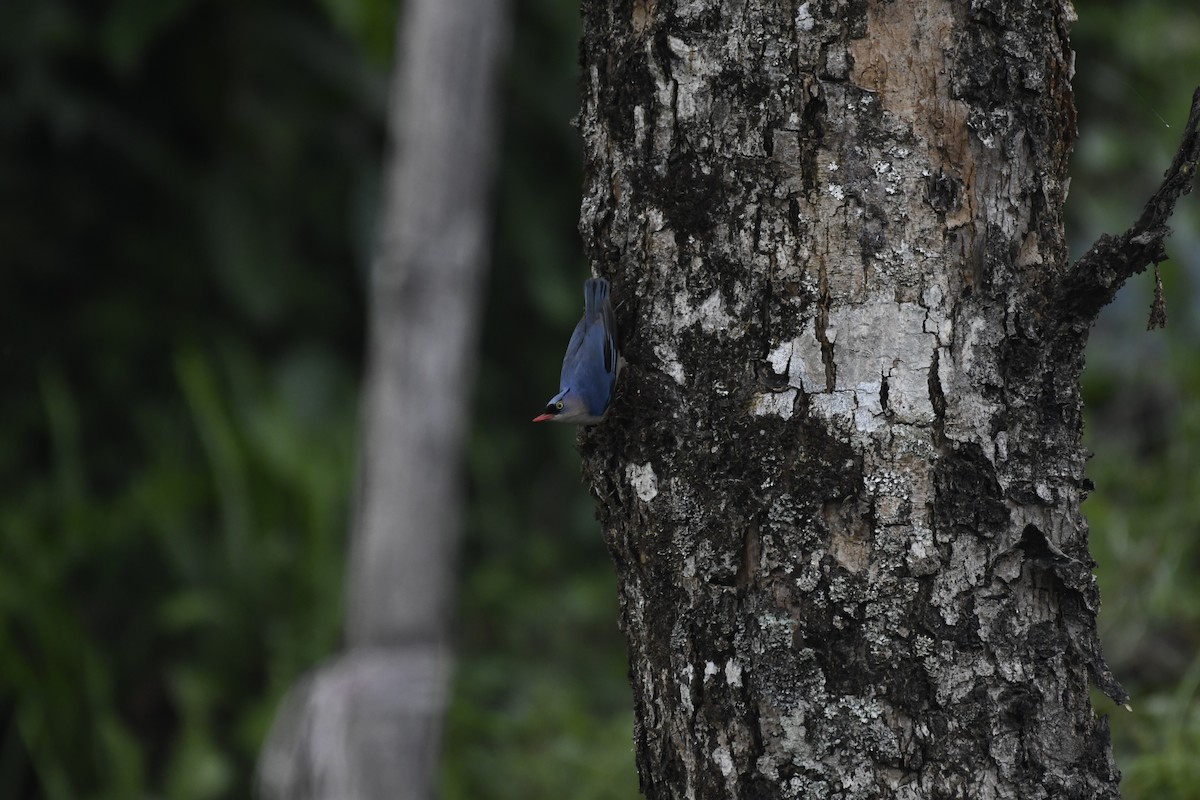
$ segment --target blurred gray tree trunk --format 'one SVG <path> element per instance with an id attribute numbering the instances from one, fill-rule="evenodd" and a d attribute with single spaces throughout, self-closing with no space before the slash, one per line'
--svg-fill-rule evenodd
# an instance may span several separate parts
<path id="1" fill-rule="evenodd" d="M 404 4 L 389 122 L 392 150 L 386 175 L 378 251 L 371 269 L 369 335 L 358 499 L 347 575 L 345 651 L 296 684 L 281 707 L 260 761 L 260 786 L 267 797 L 331 800 L 423 799 L 435 795 L 440 732 L 449 671 L 447 628 L 453 597 L 453 566 L 460 516 L 460 462 L 466 433 L 490 230 L 490 191 L 497 132 L 497 95 L 507 28 L 507 3 L 496 0 L 412 0 Z"/>
<path id="2" fill-rule="evenodd" d="M 833 3 L 774 0 L 585 0 L 582 63 L 586 184 L 581 227 L 591 263 L 612 281 L 629 367 L 608 422 L 583 434 L 585 466 L 617 572 L 636 708 L 636 756 L 643 793 L 650 798 L 1117 798 L 1108 722 L 1092 708 L 1090 686 L 1128 701 L 1103 661 L 1096 625 L 1099 600 L 1080 503 L 1087 494 L 1079 380 L 1089 325 L 1127 276 L 1158 256 L 1144 234 L 1126 233 L 1127 263 L 1069 265 L 1062 221 L 1068 155 L 1075 137 L 1069 2 L 1022 0 Z"/>

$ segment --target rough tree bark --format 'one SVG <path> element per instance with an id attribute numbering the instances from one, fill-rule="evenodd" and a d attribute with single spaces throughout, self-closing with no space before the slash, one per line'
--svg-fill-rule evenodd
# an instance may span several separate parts
<path id="1" fill-rule="evenodd" d="M 1125 278 L 1162 253 L 1132 230 L 1109 264 L 1068 264 L 1062 221 L 1068 155 L 1075 137 L 1069 3 L 1004 0 L 910 2 L 755 0 L 585 0 L 582 54 L 586 182 L 581 227 L 593 268 L 612 279 L 629 367 L 609 422 L 583 435 L 584 462 L 617 572 L 636 708 L 636 754 L 643 792 L 650 798 L 1117 798 L 1107 722 L 1091 706 L 1090 685 L 1124 704 L 1128 697 L 1104 665 L 1095 625 L 1099 602 L 1080 504 L 1087 491 L 1079 382 L 1089 325 Z M 1190 158 L 1179 170 L 1189 183 L 1197 159 L 1193 119 Z"/>
<path id="2" fill-rule="evenodd" d="M 496 93 L 507 27 L 506 3 L 496 0 L 412 0 L 406 3 L 397 46 L 398 63 L 389 126 L 394 146 L 386 176 L 379 248 L 371 269 L 369 336 L 358 498 L 347 576 L 346 650 L 293 688 L 278 715 L 259 764 L 263 795 L 291 800 L 417 800 L 433 796 L 448 667 L 446 632 L 453 595 L 453 562 L 459 522 L 460 465 L 490 232 L 490 187 L 496 135 Z"/>

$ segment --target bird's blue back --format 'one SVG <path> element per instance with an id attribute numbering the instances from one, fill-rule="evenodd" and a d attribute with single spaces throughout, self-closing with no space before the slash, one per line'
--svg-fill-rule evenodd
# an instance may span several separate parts
<path id="1" fill-rule="evenodd" d="M 610 401 L 617 371 L 617 354 L 615 338 L 615 324 L 609 296 L 609 284 L 604 278 L 586 280 L 584 287 L 585 312 L 572 334 L 563 363 L 560 379 L 560 392 L 569 389 L 581 397 L 592 415 L 598 417 L 603 415 Z"/>

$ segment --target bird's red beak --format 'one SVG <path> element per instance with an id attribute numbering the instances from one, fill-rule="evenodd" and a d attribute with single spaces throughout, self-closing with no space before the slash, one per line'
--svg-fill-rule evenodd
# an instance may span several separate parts
<path id="1" fill-rule="evenodd" d="M 532 422 L 542 422 L 552 420 L 554 417 L 554 415 L 549 413 L 543 413 L 533 419 Z"/>

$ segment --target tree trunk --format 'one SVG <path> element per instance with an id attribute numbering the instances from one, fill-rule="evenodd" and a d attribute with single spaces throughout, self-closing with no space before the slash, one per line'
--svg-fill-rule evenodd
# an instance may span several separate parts
<path id="1" fill-rule="evenodd" d="M 608 422 L 584 435 L 585 466 L 616 567 L 637 712 L 636 752 L 642 790 L 649 798 L 1115 798 L 1118 793 L 1107 722 L 1091 706 L 1089 686 L 1128 700 L 1103 663 L 1096 628 L 1099 601 L 1080 503 L 1087 493 L 1079 381 L 1088 327 L 1106 297 L 1083 291 L 1068 264 L 1062 221 L 1067 158 L 1075 136 L 1069 2 L 783 2 L 779 0 L 585 0 L 582 56 L 586 182 L 581 228 L 592 264 L 612 279 L 629 367 Z"/>
<path id="2" fill-rule="evenodd" d="M 389 120 L 394 149 L 387 174 L 379 249 L 371 271 L 369 337 L 358 503 L 347 575 L 346 651 L 293 688 L 279 714 L 261 759 L 261 785 L 267 797 L 331 800 L 417 800 L 433 796 L 448 670 L 446 631 L 453 594 L 453 565 L 461 501 L 459 468 L 465 436 L 490 227 L 490 188 L 496 131 L 495 99 L 506 28 L 506 4 L 497 0 L 410 0 L 397 46 L 396 94 Z"/>

